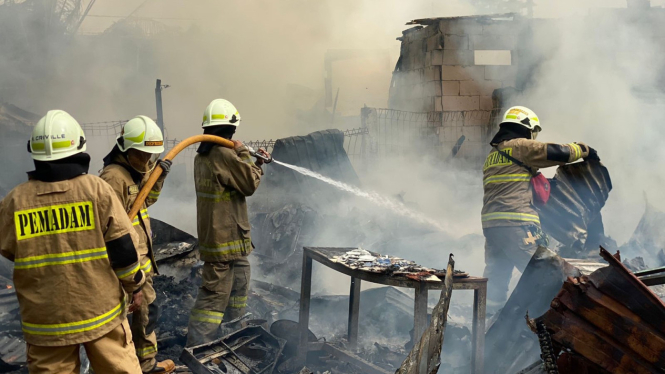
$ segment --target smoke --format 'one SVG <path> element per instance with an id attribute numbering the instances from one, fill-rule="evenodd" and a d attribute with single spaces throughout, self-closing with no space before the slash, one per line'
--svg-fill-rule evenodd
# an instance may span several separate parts
<path id="1" fill-rule="evenodd" d="M 659 36 L 665 31 L 659 21 L 660 9 L 643 12 L 627 10 L 599 10 L 591 10 L 588 15 L 561 19 L 554 25 L 534 29 L 533 44 L 543 59 L 531 81 L 531 85 L 524 94 L 524 98 L 543 120 L 542 141 L 563 142 L 582 141 L 595 148 L 611 173 L 614 188 L 603 214 L 607 233 L 620 243 L 627 241 L 644 209 L 643 193 L 651 197 L 649 202 L 663 208 L 662 200 L 657 198 L 662 182 L 662 158 L 665 154 L 660 144 L 664 133 L 662 127 L 663 113 L 662 70 L 665 60 Z"/>
<path id="2" fill-rule="evenodd" d="M 323 109 L 324 56 L 328 49 L 364 49 L 387 50 L 387 56 L 371 57 L 336 62 L 333 67 L 333 93 L 340 88 L 339 114 L 354 117 L 364 103 L 376 107 L 386 106 L 391 72 L 400 50 L 397 40 L 407 20 L 427 17 L 469 15 L 485 11 L 493 1 L 464 2 L 352 0 L 215 2 L 148 1 L 134 14 L 134 21 L 163 32 L 141 36 L 130 22 L 95 15 L 128 15 L 138 7 L 137 2 L 98 0 L 80 29 L 85 34 L 76 36 L 44 31 L 49 20 L 44 14 L 17 17 L 4 6 L 3 53 L 0 57 L 0 98 L 41 115 L 48 109 L 61 108 L 69 111 L 82 122 L 125 119 L 141 114 L 154 115 L 154 79 L 160 78 L 171 87 L 163 91 L 165 120 L 169 138 L 180 138 L 200 133 L 201 111 L 212 98 L 226 97 L 236 104 L 244 119 L 237 137 L 244 140 L 284 137 L 331 127 L 328 116 L 298 116 L 299 111 L 330 112 Z M 656 36 L 662 31 L 656 22 L 641 22 L 598 9 L 602 7 L 625 7 L 625 1 L 541 1 L 536 2 L 535 15 L 546 19 L 534 22 L 533 49 L 539 60 L 519 62 L 538 64 L 523 99 L 542 117 L 545 128 L 541 140 L 563 142 L 584 141 L 597 149 L 614 178 L 614 189 L 604 213 L 608 233 L 622 243 L 627 240 L 643 209 L 643 190 L 659 206 L 658 194 L 661 147 L 659 82 L 663 55 Z M 455 226 L 460 235 L 481 233 L 478 216 L 481 198 L 477 171 L 466 165 L 452 169 L 438 166 L 440 160 L 375 160 L 361 176 L 366 187 L 390 195 L 401 193 L 429 216 Z M 100 168 L 101 158 L 113 144 L 101 144 L 88 150 L 93 156 L 93 172 Z M 349 127 L 359 127 L 357 117 L 340 123 Z M 176 190 L 192 197 L 192 188 Z M 7 20 L 11 18 L 21 19 L 20 26 Z M 191 163 L 191 158 L 184 157 L 178 164 Z"/>
<path id="3" fill-rule="evenodd" d="M 411 19 L 475 14 L 482 11 L 465 1 L 387 0 L 303 0 L 218 2 L 210 0 L 188 1 L 148 1 L 134 16 L 145 35 L 141 36 L 134 22 L 90 16 L 80 28 L 85 33 L 104 33 L 71 36 L 47 27 L 50 21 L 43 15 L 26 16 L 21 9 L 0 6 L 0 99 L 42 116 L 48 109 L 65 109 L 81 122 L 127 119 L 142 113 L 155 117 L 154 88 L 156 77 L 171 86 L 163 91 L 165 121 L 168 137 L 181 139 L 199 133 L 202 111 L 213 98 L 226 97 L 238 107 L 243 119 L 237 137 L 243 140 L 285 137 L 331 127 L 360 127 L 359 114 L 361 106 L 386 107 L 391 74 L 401 48 L 397 38 Z M 520 103 L 530 107 L 540 116 L 544 130 L 538 140 L 565 143 L 581 140 L 596 149 L 613 178 L 614 188 L 603 214 L 607 233 L 621 243 L 627 241 L 644 209 L 644 192 L 658 208 L 665 209 L 659 194 L 663 183 L 663 117 L 665 102 L 662 92 L 664 56 L 659 8 L 644 15 L 626 10 L 624 0 L 603 1 L 537 0 L 529 55 L 518 63 L 535 67 Z M 444 268 L 450 251 L 456 254 L 457 267 L 479 276 L 484 268 L 480 215 L 482 192 L 480 169 L 470 164 L 442 164 L 440 159 L 424 157 L 415 145 L 411 157 L 388 157 L 371 160 L 359 173 L 364 187 L 391 197 L 400 193 L 406 203 L 418 211 L 449 226 L 458 237 L 439 236 L 417 230 L 399 239 L 381 243 L 381 231 L 358 245 L 418 261 L 433 267 Z M 175 186 L 169 180 L 160 201 L 151 210 L 152 215 L 192 233 L 196 226 L 193 183 L 189 178 L 192 157 L 181 156 L 170 178 L 181 178 Z M 388 51 L 374 56 L 336 62 L 333 66 L 333 95 L 339 87 L 338 119 L 331 125 L 330 108 L 324 108 L 324 57 L 329 49 L 367 49 Z M 139 5 L 133 0 L 97 0 L 91 15 L 126 15 Z M 314 289 L 324 293 L 347 293 L 348 282 L 327 272 Z M 338 213 L 360 207 L 367 218 L 385 219 L 388 213 L 350 198 L 336 207 Z M 87 150 L 93 157 L 92 173 L 99 169 L 103 155 L 111 149 L 112 142 L 99 141 Z M 315 245 L 333 245 L 345 241 L 332 226 Z M 665 1 L 651 1 L 655 7 Z"/>

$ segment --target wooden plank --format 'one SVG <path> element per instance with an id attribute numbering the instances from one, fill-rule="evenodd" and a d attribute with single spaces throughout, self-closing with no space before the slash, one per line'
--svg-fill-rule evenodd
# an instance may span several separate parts
<path id="1" fill-rule="evenodd" d="M 550 309 L 545 316 L 545 323 L 549 330 L 555 331 L 551 339 L 568 348 L 609 372 L 620 374 L 647 374 L 658 372 L 656 368 L 643 361 L 638 357 L 618 344 L 608 335 L 592 327 L 569 310 L 564 310 L 560 312 Z"/>
<path id="2" fill-rule="evenodd" d="M 647 275 L 651 275 L 659 273 L 665 273 L 665 267 L 658 267 L 660 268 L 656 268 L 645 270 L 634 272 L 635 276 L 640 277 L 646 276 Z"/>
<path id="3" fill-rule="evenodd" d="M 639 278 L 641 282 L 648 286 L 652 286 L 665 284 L 665 273 L 659 273 L 661 274 L 656 274 L 641 276 Z"/>
<path id="4" fill-rule="evenodd" d="M 298 363 L 304 365 L 306 361 L 308 341 L 309 325 L 309 319 L 311 295 L 312 263 L 312 258 L 308 256 L 308 252 L 303 252 L 303 258 L 300 299 L 299 318 L 300 337 L 297 361 Z"/>
<path id="5" fill-rule="evenodd" d="M 352 364 L 356 366 L 361 369 L 363 373 L 370 374 L 393 374 L 375 365 L 364 360 L 352 353 L 341 349 L 326 343 L 325 343 L 321 349 L 327 353 L 335 356 L 341 360 Z"/>
<path id="6" fill-rule="evenodd" d="M 415 289 L 414 322 L 414 330 L 413 341 L 415 342 L 420 340 L 427 326 L 427 312 L 428 290 L 427 285 L 423 283 L 417 285 Z"/>
<path id="7" fill-rule="evenodd" d="M 483 287 L 479 288 L 474 291 L 473 317 L 472 332 L 472 345 L 471 372 L 474 374 L 480 374 L 484 373 L 484 359 L 485 337 L 486 304 L 487 298 L 487 288 L 485 283 Z"/>
<path id="8" fill-rule="evenodd" d="M 439 301 L 435 307 L 432 314 L 432 319 L 427 329 L 414 346 L 407 357 L 396 372 L 396 374 L 435 374 L 439 371 L 441 350 L 444 340 L 445 327 L 451 298 L 453 279 L 454 260 L 452 254 L 449 256 L 448 270 L 444 282 L 447 286 L 441 293 Z"/>
<path id="9" fill-rule="evenodd" d="M 589 323 L 610 336 L 619 344 L 627 347 L 643 358 L 647 362 L 654 363 L 659 367 L 665 367 L 665 337 L 642 322 L 640 318 L 619 302 L 600 292 L 594 287 L 577 286 L 567 281 L 564 285 L 563 290 L 553 303 L 558 306 L 563 305 Z"/>
<path id="10" fill-rule="evenodd" d="M 353 352 L 356 349 L 358 340 L 359 318 L 360 297 L 361 287 L 361 280 L 351 277 L 349 306 L 348 327 L 348 339 L 349 347 Z"/>
<path id="11" fill-rule="evenodd" d="M 619 261 L 603 248 L 601 246 L 601 255 L 610 265 L 609 267 L 600 269 L 587 277 L 596 287 L 601 292 L 616 300 L 620 300 L 624 305 L 634 313 L 642 318 L 643 321 L 659 331 L 665 331 L 665 304 L 643 283 L 633 274 Z"/>

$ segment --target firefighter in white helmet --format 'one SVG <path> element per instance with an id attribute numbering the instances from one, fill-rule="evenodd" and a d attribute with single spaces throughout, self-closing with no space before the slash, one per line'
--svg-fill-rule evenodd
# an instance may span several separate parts
<path id="1" fill-rule="evenodd" d="M 187 346 L 199 345 L 216 339 L 222 321 L 229 321 L 242 316 L 246 306 L 250 277 L 250 265 L 246 257 L 252 252 L 252 247 L 246 197 L 251 196 L 258 187 L 263 173 L 260 167 L 264 161 L 258 158 L 256 162 L 252 160 L 248 148 L 239 141 L 232 140 L 235 145 L 235 149 L 226 148 L 212 143 L 202 143 L 198 148 L 194 166 L 197 201 L 197 224 L 200 258 L 204 261 L 203 270 L 203 279 L 197 298 L 190 315 Z M 231 140 L 242 118 L 233 104 L 224 99 L 217 99 L 212 101 L 204 111 L 202 126 L 205 134 L 217 136 Z M 269 159 L 269 154 L 263 150 L 257 151 Z"/>
<path id="2" fill-rule="evenodd" d="M 148 117 L 140 115 L 125 123 L 113 149 L 104 159 L 104 167 L 100 175 L 102 179 L 109 183 L 120 200 L 126 212 L 130 211 L 141 189 L 157 164 L 164 170 L 152 189 L 136 217 L 133 218 L 133 224 L 139 239 L 137 247 L 142 269 L 146 275 L 146 282 L 143 288 L 144 298 L 143 306 L 132 314 L 131 327 L 137 354 L 143 373 L 169 373 L 175 370 L 175 364 L 170 360 L 159 362 L 155 359 L 157 352 L 157 343 L 155 329 L 160 310 L 156 302 L 156 293 L 153 287 L 153 275 L 158 273 L 152 247 L 150 221 L 147 208 L 157 201 L 165 179 L 170 169 L 171 161 L 157 159 L 164 150 L 164 140 L 162 132 L 154 121 Z"/>
<path id="3" fill-rule="evenodd" d="M 538 175 L 538 168 L 561 165 L 583 159 L 599 159 L 595 150 L 582 143 L 556 144 L 539 142 L 535 140 L 542 128 L 540 119 L 531 109 L 516 105 L 505 112 L 499 130 L 490 143 L 492 148 L 483 166 L 484 203 L 482 211 L 482 223 L 484 235 L 486 239 L 485 252 L 486 267 L 483 275 L 491 280 L 488 284 L 488 307 L 496 310 L 506 302 L 508 287 L 513 268 L 523 271 L 535 251 L 539 245 L 547 246 L 547 238 L 541 229 L 538 213 L 534 208 L 534 199 L 531 179 Z"/>
<path id="4" fill-rule="evenodd" d="M 126 213 L 111 187 L 100 178 L 88 174 L 90 157 L 86 152 L 85 135 L 76 120 L 64 111 L 52 109 L 37 123 L 28 144 L 36 169 L 28 173 L 28 181 L 14 188 L 0 203 L 0 254 L 14 262 L 13 278 L 19 302 L 23 334 L 27 343 L 28 369 L 30 373 L 78 373 L 80 364 L 79 347 L 83 344 L 95 373 L 140 373 L 140 367 L 131 342 L 132 337 L 126 317 L 126 294 L 133 302 L 129 308 L 130 312 L 140 307 L 145 276 L 141 269 L 135 245 L 138 240 Z"/>

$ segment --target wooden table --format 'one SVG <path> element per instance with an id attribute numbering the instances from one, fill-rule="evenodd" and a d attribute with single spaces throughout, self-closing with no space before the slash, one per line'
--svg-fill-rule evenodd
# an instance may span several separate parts
<path id="1" fill-rule="evenodd" d="M 303 253 L 300 306 L 299 315 L 300 341 L 299 358 L 304 363 L 307 350 L 308 342 L 308 334 L 311 290 L 312 268 L 312 259 L 325 266 L 351 277 L 348 325 L 348 340 L 350 348 L 355 349 L 358 339 L 358 332 L 361 280 L 385 285 L 415 289 L 414 324 L 414 341 L 417 343 L 427 327 L 427 312 L 428 290 L 442 289 L 444 282 L 427 282 L 350 268 L 343 264 L 331 261 L 333 257 L 342 255 L 347 252 L 357 248 L 331 248 L 305 247 Z M 474 290 L 474 296 L 472 334 L 472 352 L 471 373 L 480 374 L 484 372 L 484 349 L 487 287 L 487 278 L 473 277 L 454 278 L 453 289 L 462 290 Z M 381 255 L 373 253 L 376 257 Z"/>

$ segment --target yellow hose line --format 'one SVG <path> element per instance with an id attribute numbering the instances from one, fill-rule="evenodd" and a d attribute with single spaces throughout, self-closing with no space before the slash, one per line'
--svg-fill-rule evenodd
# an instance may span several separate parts
<path id="1" fill-rule="evenodd" d="M 177 144 L 174 148 L 169 151 L 163 159 L 166 160 L 172 160 L 185 148 L 193 144 L 201 142 L 209 142 L 218 144 L 228 148 L 234 149 L 234 143 L 231 141 L 217 136 L 207 135 L 197 135 L 186 139 Z M 161 175 L 163 171 L 161 167 L 154 168 L 154 170 L 148 180 L 139 193 L 128 215 L 131 220 L 137 215 L 149 193 L 157 180 Z"/>

